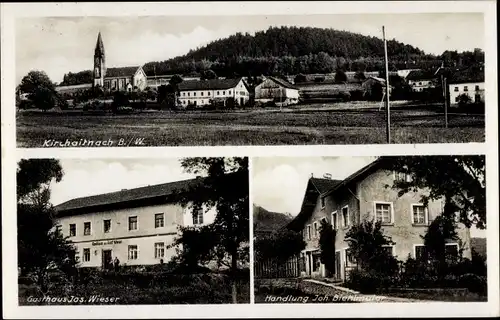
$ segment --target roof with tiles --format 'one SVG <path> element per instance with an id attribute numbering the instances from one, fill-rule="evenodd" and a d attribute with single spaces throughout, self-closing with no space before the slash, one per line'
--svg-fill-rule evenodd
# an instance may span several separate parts
<path id="1" fill-rule="evenodd" d="M 233 79 L 220 79 L 198 80 L 189 80 L 179 83 L 178 87 L 180 91 L 208 90 L 224 90 L 233 88 L 237 86 L 242 79 L 241 77 Z"/>

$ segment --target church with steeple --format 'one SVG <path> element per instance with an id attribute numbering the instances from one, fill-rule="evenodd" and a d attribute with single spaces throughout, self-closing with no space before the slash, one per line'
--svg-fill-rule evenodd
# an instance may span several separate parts
<path id="1" fill-rule="evenodd" d="M 104 45 L 101 34 L 99 31 L 94 52 L 93 84 L 94 87 L 100 87 L 108 91 L 122 91 L 145 90 L 147 83 L 147 79 L 146 74 L 141 66 L 118 67 L 108 68 L 106 66 L 106 61 Z"/>

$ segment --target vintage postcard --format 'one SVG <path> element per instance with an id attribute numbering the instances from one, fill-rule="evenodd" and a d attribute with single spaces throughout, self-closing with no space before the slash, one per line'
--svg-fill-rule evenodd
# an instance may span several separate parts
<path id="1" fill-rule="evenodd" d="M 1 46 L 3 309 L 5 318 L 276 318 L 500 316 L 499 276 L 497 31 L 495 1 L 342 1 L 234 2 L 1 3 Z"/>

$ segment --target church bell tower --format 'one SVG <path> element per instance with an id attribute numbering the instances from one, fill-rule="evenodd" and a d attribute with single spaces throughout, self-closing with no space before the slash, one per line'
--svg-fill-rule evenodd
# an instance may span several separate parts
<path id="1" fill-rule="evenodd" d="M 93 85 L 96 86 L 98 85 L 102 87 L 104 86 L 104 79 L 106 71 L 105 64 L 105 54 L 103 42 L 101 37 L 101 33 L 99 32 L 95 49 L 94 58 L 94 65 L 93 74 L 94 78 Z"/>

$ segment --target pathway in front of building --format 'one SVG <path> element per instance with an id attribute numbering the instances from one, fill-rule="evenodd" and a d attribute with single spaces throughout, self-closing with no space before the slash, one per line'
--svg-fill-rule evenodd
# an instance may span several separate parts
<path id="1" fill-rule="evenodd" d="M 322 292 L 322 294 L 327 294 L 328 291 L 337 292 L 342 292 L 341 296 L 348 301 L 365 302 L 432 302 L 429 300 L 425 300 L 404 298 L 387 296 L 377 295 L 371 295 L 363 294 L 359 292 L 343 287 L 329 283 L 313 279 L 305 279 L 302 281 L 311 283 L 319 286 L 324 288 L 324 290 L 318 290 L 318 292 Z M 340 296 L 339 299 L 343 299 Z"/>

